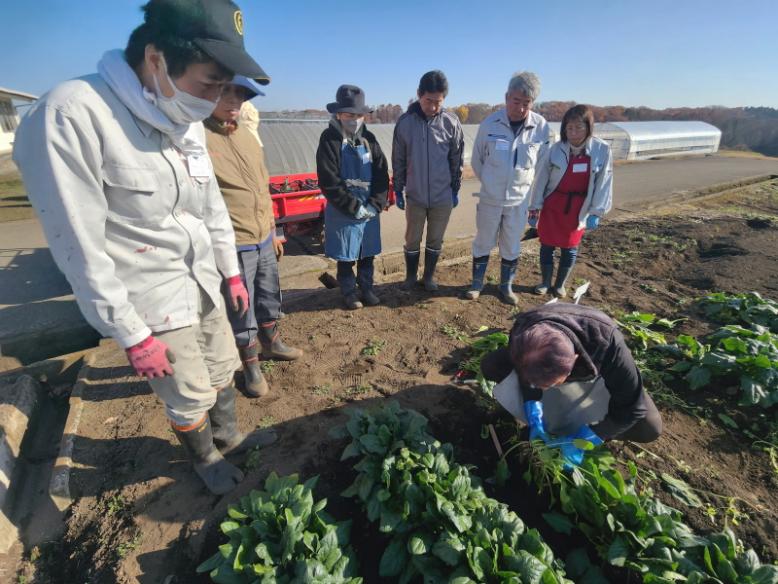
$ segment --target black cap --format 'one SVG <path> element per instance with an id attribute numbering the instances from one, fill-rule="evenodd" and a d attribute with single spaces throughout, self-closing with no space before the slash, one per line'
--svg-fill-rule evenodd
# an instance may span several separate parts
<path id="1" fill-rule="evenodd" d="M 192 40 L 197 46 L 217 62 L 235 73 L 255 80 L 262 85 L 267 85 L 271 80 L 262 68 L 245 50 L 243 37 L 244 27 L 242 12 L 238 6 L 230 0 L 200 0 L 206 19 L 200 36 Z"/>
<path id="2" fill-rule="evenodd" d="M 362 89 L 353 85 L 341 85 L 336 92 L 336 101 L 328 104 L 326 107 L 330 113 L 338 113 L 342 112 L 346 113 L 363 114 L 372 113 L 373 110 L 365 105 L 365 96 Z"/>

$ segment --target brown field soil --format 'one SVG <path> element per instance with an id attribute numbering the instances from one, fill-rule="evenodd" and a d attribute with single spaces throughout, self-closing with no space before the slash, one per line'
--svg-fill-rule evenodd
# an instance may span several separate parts
<path id="1" fill-rule="evenodd" d="M 76 497 L 62 541 L 44 547 L 36 562 L 26 565 L 27 582 L 68 583 L 187 583 L 208 581 L 194 576 L 195 565 L 213 553 L 220 540 L 218 529 L 227 505 L 262 483 L 269 472 L 320 475 L 316 496 L 329 498 L 329 509 L 338 519 L 354 518 L 353 538 L 367 583 L 378 582 L 377 563 L 383 542 L 364 522 L 360 508 L 337 494 L 354 479 L 349 464 L 338 462 L 344 443 L 329 437 L 330 429 L 344 422 L 352 408 L 376 406 L 391 398 L 426 415 L 437 438 L 453 443 L 459 460 L 475 465 L 474 473 L 484 479 L 492 476 L 497 458 L 491 442 L 480 437 L 483 424 L 495 423 L 503 440 L 516 431 L 509 416 L 472 389 L 451 383 L 468 345 L 464 339 L 485 326 L 489 331 L 509 329 L 515 310 L 499 301 L 492 283 L 477 303 L 459 299 L 471 273 L 468 263 L 442 267 L 439 293 L 402 293 L 394 280 L 377 286 L 383 305 L 351 313 L 341 308 L 337 290 L 321 290 L 288 303 L 282 326 L 286 341 L 307 351 L 299 362 L 266 364 L 273 393 L 260 400 L 239 399 L 239 422 L 245 430 L 268 425 L 278 431 L 279 442 L 260 451 L 247 470 L 247 478 L 235 492 L 221 498 L 206 494 L 168 427 L 163 408 L 146 384 L 131 376 L 123 353 L 110 343 L 100 348 L 84 394 L 85 406 L 74 448 L 71 487 Z M 712 201 L 672 217 L 652 217 L 607 224 L 585 237 L 574 279 L 593 282 L 582 303 L 610 312 L 641 310 L 671 317 L 688 316 L 678 331 L 700 334 L 710 329 L 690 302 L 707 291 L 755 291 L 778 299 L 778 223 L 774 219 L 778 204 L 766 196 L 753 197 L 753 189 L 736 201 L 751 210 L 748 217 L 721 217 L 711 213 Z M 662 499 L 684 511 L 690 524 L 700 532 L 722 529 L 728 498 L 742 514 L 734 531 L 766 561 L 778 560 L 778 480 L 767 454 L 751 447 L 752 440 L 726 427 L 714 413 L 727 412 L 740 421 L 748 418 L 723 391 L 689 393 L 681 387 L 657 398 L 666 426 L 661 439 L 644 449 L 625 443 L 610 446 L 646 471 L 666 472 L 682 478 L 701 492 L 707 503 L 719 510 L 714 522 L 698 509 L 688 509 L 664 492 L 658 480 L 654 486 Z M 521 481 L 522 468 L 515 468 L 508 487 L 489 492 L 510 504 L 531 525 L 540 528 L 554 548 L 559 539 L 539 518 L 543 503 Z M 539 276 L 534 255 L 522 257 L 519 279 L 520 310 L 544 301 L 530 292 Z M 491 260 L 490 281 L 498 278 L 498 261 Z"/>

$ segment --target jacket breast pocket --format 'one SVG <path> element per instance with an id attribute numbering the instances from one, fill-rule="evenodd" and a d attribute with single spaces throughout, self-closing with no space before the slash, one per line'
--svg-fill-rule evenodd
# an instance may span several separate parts
<path id="1" fill-rule="evenodd" d="M 538 143 L 517 144 L 515 154 L 514 177 L 514 187 L 522 189 L 532 184 L 535 173 L 535 167 L 537 160 L 540 144 Z"/>
<path id="2" fill-rule="evenodd" d="M 511 153 L 511 144 L 508 140 L 502 139 L 491 139 L 486 143 L 487 155 L 487 163 L 491 166 L 505 168 L 509 164 Z"/>
<path id="3" fill-rule="evenodd" d="M 168 197 L 161 191 L 159 178 L 153 169 L 112 164 L 106 164 L 103 168 L 103 179 L 108 208 L 108 217 L 117 222 L 143 226 L 157 224 L 172 211 L 175 195 Z"/>
<path id="4" fill-rule="evenodd" d="M 194 178 L 191 185 L 192 191 L 191 196 L 181 197 L 180 204 L 183 209 L 199 219 L 204 218 L 206 203 L 212 188 L 218 188 L 212 183 L 217 179 L 209 177 L 207 178 Z M 182 194 L 191 195 L 184 189 L 182 189 Z"/>
<path id="5" fill-rule="evenodd" d="M 516 146 L 515 156 L 516 160 L 515 168 L 527 170 L 530 169 L 534 169 L 540 148 L 540 143 L 521 143 Z"/>

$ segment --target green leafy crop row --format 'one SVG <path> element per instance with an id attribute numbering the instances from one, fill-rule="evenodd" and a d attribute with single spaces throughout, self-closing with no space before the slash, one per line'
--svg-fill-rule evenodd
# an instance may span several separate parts
<path id="1" fill-rule="evenodd" d="M 551 495 L 560 513 L 547 514 L 546 519 L 556 530 L 570 534 L 575 530 L 583 535 L 592 543 L 600 558 L 612 565 L 638 573 L 645 584 L 671 584 L 675 582 L 694 584 L 778 584 L 778 566 L 762 565 L 754 550 L 744 550 L 730 530 L 705 537 L 697 535 L 684 523 L 681 512 L 661 503 L 649 489 L 638 490 L 638 471 L 633 462 L 627 462 L 627 479 L 623 477 L 611 453 L 605 447 L 590 451 L 582 465 L 570 473 L 565 471 L 558 450 L 548 448 L 540 443 L 532 443 L 529 469 L 524 477 Z M 600 578 L 586 579 L 592 584 L 606 581 Z"/>
<path id="2" fill-rule="evenodd" d="M 236 504 L 228 506 L 228 517 L 219 527 L 228 538 L 215 555 L 198 566 L 197 573 L 209 572 L 212 581 L 218 584 L 361 584 L 363 579 L 355 576 L 357 567 L 353 552 L 348 545 L 350 522 L 335 523 L 324 511 L 326 500 L 314 501 L 313 492 L 317 476 L 300 485 L 296 474 L 280 478 L 274 472 L 266 479 L 264 491 L 253 490 Z"/>
<path id="3" fill-rule="evenodd" d="M 707 345 L 688 335 L 679 335 L 675 344 L 661 349 L 679 359 L 670 371 L 682 374 L 692 390 L 707 386 L 714 377 L 732 377 L 737 379 L 741 392 L 740 405 L 749 406 L 760 404 L 763 408 L 778 404 L 778 335 L 759 325 L 753 325 L 751 330 L 738 325 L 728 325 L 721 328 L 706 339 Z"/>
<path id="4" fill-rule="evenodd" d="M 521 519 L 504 505 L 486 496 L 476 477 L 472 476 L 468 468 L 454 462 L 451 444 L 442 445 L 426 432 L 427 420 L 418 413 L 402 409 L 395 403 L 374 412 L 355 411 L 343 433 L 352 439 L 342 455 L 343 460 L 358 457 L 356 480 L 342 495 L 358 498 L 364 506 L 369 520 L 377 523 L 380 531 L 392 536 L 380 562 L 380 575 L 402 583 L 410 582 L 422 576 L 425 583 L 468 584 L 484 583 L 535 584 L 567 583 L 561 566 L 537 531 L 526 528 Z"/>
<path id="5" fill-rule="evenodd" d="M 743 406 L 760 405 L 766 409 L 778 403 L 778 309 L 778 303 L 761 297 L 757 292 L 743 294 L 713 293 L 697 301 L 708 317 L 724 326 L 702 340 L 688 335 L 679 335 L 673 343 L 667 343 L 664 333 L 684 319 L 671 320 L 648 313 L 635 312 L 621 317 L 618 322 L 627 335 L 637 361 L 645 373 L 663 375 L 665 371 L 644 371 L 659 363 L 653 356 L 658 352 L 677 361 L 667 371 L 684 379 L 694 391 L 707 386 L 716 378 L 728 385 L 738 385 L 741 391 L 739 404 Z"/>
<path id="6" fill-rule="evenodd" d="M 707 317 L 716 322 L 723 324 L 759 325 L 767 328 L 778 334 L 778 302 L 763 298 L 760 294 L 753 292 L 738 294 L 730 294 L 719 292 L 705 296 L 698 301 L 699 306 L 703 309 Z"/>

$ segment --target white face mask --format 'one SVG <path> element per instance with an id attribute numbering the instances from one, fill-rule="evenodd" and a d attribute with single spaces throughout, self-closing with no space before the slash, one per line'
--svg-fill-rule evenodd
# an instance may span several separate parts
<path id="1" fill-rule="evenodd" d="M 356 134 L 361 127 L 364 120 L 361 118 L 354 119 L 342 119 L 341 123 L 343 127 L 348 133 L 352 134 Z"/>
<path id="2" fill-rule="evenodd" d="M 175 94 L 171 97 L 165 97 L 162 93 L 157 75 L 153 75 L 156 97 L 156 105 L 174 124 L 189 124 L 203 121 L 213 113 L 218 103 L 194 96 L 186 92 L 179 90 L 167 72 L 167 67 L 163 57 L 160 65 Z"/>

